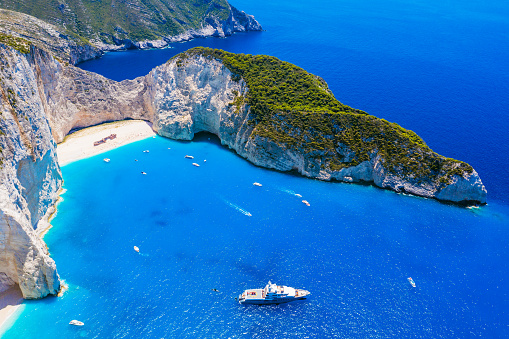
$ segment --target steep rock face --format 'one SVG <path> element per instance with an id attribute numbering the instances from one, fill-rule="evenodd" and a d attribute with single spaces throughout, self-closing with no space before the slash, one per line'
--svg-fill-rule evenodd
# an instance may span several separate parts
<path id="1" fill-rule="evenodd" d="M 435 197 L 440 200 L 458 202 L 474 202 L 479 201 L 483 203 L 486 203 L 487 192 L 477 172 L 473 171 L 472 175 L 464 177 L 456 175 L 454 178 L 454 182 L 437 193 Z"/>
<path id="2" fill-rule="evenodd" d="M 43 106 L 36 85 L 36 75 L 24 55 L 0 43 L 1 82 L 0 97 L 0 148 L 1 152 L 0 185 L 0 291 L 14 283 L 18 283 L 25 298 L 38 298 L 59 292 L 60 284 L 54 261 L 50 258 L 46 246 L 38 234 L 38 223 L 51 212 L 57 197 L 57 192 L 61 185 L 61 174 L 56 159 L 55 144 L 43 110 Z"/>
<path id="3" fill-rule="evenodd" d="M 94 73 L 85 71 L 76 67 L 64 65 L 53 58 L 51 54 L 35 47 L 27 57 L 37 75 L 37 86 L 42 97 L 45 112 L 49 121 L 56 142 L 61 142 L 72 128 L 82 128 L 108 121 L 122 120 L 128 118 L 152 121 L 152 103 L 145 93 L 149 90 L 144 78 L 119 82 L 113 81 Z"/>
<path id="4" fill-rule="evenodd" d="M 176 42 L 185 41 L 200 37 L 208 37 L 212 36 L 217 37 L 222 37 L 229 36 L 237 32 L 258 31 L 262 31 L 262 26 L 255 20 L 254 16 L 244 13 L 246 12 L 241 11 L 230 5 L 229 6 L 229 14 L 227 20 L 221 20 L 216 17 L 210 17 L 206 18 L 204 23 L 200 29 L 190 29 L 183 33 L 181 33 L 175 36 L 168 36 L 164 39 L 159 41 L 164 45 L 161 41 Z M 142 46 L 138 46 L 136 47 L 143 48 Z"/>
<path id="5" fill-rule="evenodd" d="M 156 68 L 146 76 L 147 81 L 152 89 L 151 93 L 154 109 L 153 128 L 159 134 L 170 138 L 184 140 L 191 140 L 196 132 L 207 131 L 228 139 L 237 132 L 225 131 L 224 127 L 232 118 L 232 112 L 229 105 L 235 97 L 234 91 L 243 92 L 245 88 L 244 82 L 231 82 L 231 72 L 222 65 L 219 61 L 206 59 L 202 57 L 180 67 L 176 62 L 169 62 Z"/>

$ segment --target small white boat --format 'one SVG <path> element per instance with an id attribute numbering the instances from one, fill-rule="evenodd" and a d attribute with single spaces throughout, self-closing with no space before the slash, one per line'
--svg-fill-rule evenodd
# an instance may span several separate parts
<path id="1" fill-rule="evenodd" d="M 140 249 L 136 246 L 134 246 L 134 250 L 139 253 Z"/>
<path id="2" fill-rule="evenodd" d="M 141 173 L 142 175 L 146 175 L 147 173 L 142 171 Z"/>
<path id="3" fill-rule="evenodd" d="M 208 161 L 206 160 L 205 158 L 204 162 Z"/>
<path id="4" fill-rule="evenodd" d="M 295 196 L 299 197 L 303 197 L 302 196 L 301 194 L 295 194 Z"/>
<path id="5" fill-rule="evenodd" d="M 192 163 L 193 166 L 200 167 L 200 165 L 196 163 Z"/>
<path id="6" fill-rule="evenodd" d="M 302 201 L 306 206 L 310 206 L 310 203 L 306 200 L 302 200 Z"/>
<path id="7" fill-rule="evenodd" d="M 253 185 L 256 186 L 262 187 L 262 184 L 257 182 L 254 182 Z"/>
<path id="8" fill-rule="evenodd" d="M 144 150 L 143 153 L 149 153 L 149 150 Z"/>
<path id="9" fill-rule="evenodd" d="M 108 158 L 104 158 L 103 161 L 109 163 L 110 161 L 110 159 Z"/>
<path id="10" fill-rule="evenodd" d="M 72 320 L 68 323 L 71 325 L 79 326 L 83 326 L 84 324 L 83 322 L 76 320 Z"/>
<path id="11" fill-rule="evenodd" d="M 411 277 L 408 277 L 407 279 L 412 286 L 413 287 L 414 287 L 415 289 L 416 285 L 414 281 Z"/>
<path id="12" fill-rule="evenodd" d="M 185 158 L 192 159 L 194 159 L 194 157 L 189 155 L 185 155 Z"/>

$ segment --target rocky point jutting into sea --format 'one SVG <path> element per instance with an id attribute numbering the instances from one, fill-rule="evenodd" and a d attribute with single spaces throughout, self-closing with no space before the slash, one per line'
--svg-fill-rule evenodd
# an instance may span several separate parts
<path id="1" fill-rule="evenodd" d="M 0 289 L 18 282 L 25 298 L 38 298 L 59 291 L 59 279 L 55 265 L 38 233 L 42 226 L 38 226 L 52 211 L 62 179 L 55 153 L 56 142 L 61 142 L 72 129 L 87 127 L 108 121 L 140 119 L 152 122 L 154 130 L 162 136 L 182 140 L 191 140 L 196 132 L 206 131 L 217 135 L 223 144 L 258 166 L 285 171 L 294 171 L 311 178 L 349 182 L 368 182 L 380 187 L 451 202 L 486 203 L 486 191 L 476 171 L 467 164 L 440 156 L 430 150 L 417 135 L 396 125 L 341 104 L 334 97 L 323 80 L 297 67 L 271 57 L 240 55 L 200 48 L 173 58 L 143 77 L 117 82 L 74 67 L 41 46 L 23 39 L 4 36 L 0 48 L 1 109 L 0 132 L 1 165 L 0 174 L 0 222 L 2 255 L 0 259 Z M 284 73 L 281 79 L 274 75 L 270 81 L 276 87 L 260 86 L 275 69 Z M 305 89 L 299 92 L 291 90 L 294 83 Z M 282 88 L 290 88 L 289 92 L 273 93 Z"/>

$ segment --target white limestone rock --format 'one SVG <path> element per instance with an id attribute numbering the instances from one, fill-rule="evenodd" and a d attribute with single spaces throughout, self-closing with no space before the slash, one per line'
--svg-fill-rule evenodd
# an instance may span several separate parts
<path id="1" fill-rule="evenodd" d="M 57 294 L 60 287 L 60 283 L 55 264 L 49 256 L 45 243 L 38 235 L 36 229 L 38 223 L 54 203 L 62 180 L 60 170 L 56 160 L 55 143 L 52 138 L 50 129 L 37 88 L 35 72 L 24 55 L 0 43 L 1 82 L 0 109 L 1 114 L 0 129 L 1 166 L 0 171 L 0 254 L 0 290 L 5 290 L 10 284 L 18 283 L 25 298 L 39 298 L 51 294 Z"/>
<path id="2" fill-rule="evenodd" d="M 175 139 L 190 140 L 194 137 L 194 134 L 203 131 L 207 131 L 221 136 L 220 127 L 225 119 L 229 120 L 232 113 L 229 105 L 235 98 L 234 92 L 243 93 L 245 87 L 245 83 L 231 81 L 231 72 L 218 61 L 199 57 L 189 62 L 185 62 L 179 66 L 175 60 L 158 67 L 149 73 L 146 80 L 152 88 L 152 99 L 154 110 L 153 128 L 158 134 Z"/>
<path id="3" fill-rule="evenodd" d="M 45 112 L 49 121 L 55 141 L 60 143 L 73 128 L 83 128 L 109 121 L 116 121 L 128 118 L 146 120 L 152 120 L 152 110 L 151 101 L 144 96 L 148 89 L 143 77 L 133 80 L 126 80 L 120 83 L 70 65 L 65 65 L 54 59 L 50 53 L 40 49 L 34 49 L 27 57 L 32 67 L 37 70 L 37 86 L 41 94 Z"/>
<path id="4" fill-rule="evenodd" d="M 262 31 L 262 26 L 255 20 L 254 16 L 244 13 L 246 12 L 241 11 L 230 5 L 230 13 L 228 19 L 224 21 L 222 21 L 216 18 L 209 17 L 200 29 L 191 29 L 175 36 L 168 36 L 164 39 L 172 43 L 186 41 L 196 38 L 213 37 L 222 37 L 229 36 L 236 32 L 258 31 Z"/>
<path id="5" fill-rule="evenodd" d="M 453 178 L 453 182 L 437 193 L 436 198 L 441 200 L 457 202 L 472 202 L 479 201 L 485 204 L 487 196 L 487 192 L 477 172 L 474 170 L 471 174 L 464 177 L 456 175 Z"/>

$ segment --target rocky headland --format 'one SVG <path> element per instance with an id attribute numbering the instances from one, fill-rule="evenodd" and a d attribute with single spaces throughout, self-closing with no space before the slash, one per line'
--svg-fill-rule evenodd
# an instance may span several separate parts
<path id="1" fill-rule="evenodd" d="M 0 34 L 6 34 L 26 39 L 36 46 L 43 47 L 61 60 L 73 64 L 99 57 L 105 52 L 129 49 L 166 48 L 172 43 L 207 37 L 225 37 L 237 32 L 261 31 L 262 27 L 252 16 L 232 6 L 225 0 L 215 0 L 190 3 L 186 0 L 178 0 L 169 2 L 152 0 L 108 3 L 89 0 L 70 0 L 59 3 L 40 0 L 15 1 L 11 0 L 0 0 Z"/>
<path id="2" fill-rule="evenodd" d="M 269 56 L 238 55 L 216 50 L 197 48 L 176 56 L 144 77 L 117 82 L 78 68 L 55 56 L 51 49 L 12 35 L 0 37 L 0 249 L 0 291 L 15 283 L 19 284 L 25 298 L 37 298 L 57 293 L 60 285 L 55 265 L 38 233 L 47 225 L 45 221 L 53 210 L 62 179 L 55 151 L 56 142 L 61 142 L 72 129 L 87 127 L 108 121 L 139 119 L 151 122 L 155 131 L 162 136 L 183 140 L 191 140 L 197 132 L 206 131 L 217 135 L 223 144 L 258 166 L 284 171 L 294 171 L 311 178 L 349 182 L 366 182 L 384 188 L 450 202 L 482 204 L 486 202 L 486 191 L 478 175 L 469 164 L 437 155 L 414 133 L 394 124 L 342 104 L 336 100 L 324 81 L 298 67 Z"/>

